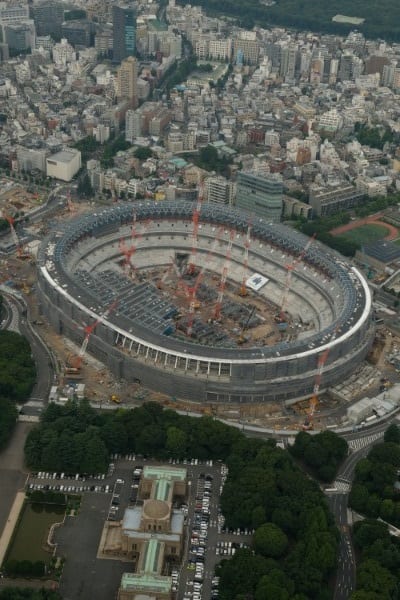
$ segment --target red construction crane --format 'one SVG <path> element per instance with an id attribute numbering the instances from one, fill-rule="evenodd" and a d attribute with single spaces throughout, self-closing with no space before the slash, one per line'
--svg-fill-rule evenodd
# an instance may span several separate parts
<path id="1" fill-rule="evenodd" d="M 285 266 L 287 270 L 285 285 L 281 303 L 280 314 L 280 318 L 283 322 L 285 319 L 285 311 L 291 286 L 292 273 L 296 268 L 302 261 L 309 248 L 315 240 L 316 234 L 314 234 L 307 242 L 303 249 L 298 257 L 293 260 L 290 264 L 286 264 Z"/>
<path id="2" fill-rule="evenodd" d="M 221 226 L 218 231 L 218 232 L 209 251 L 208 251 L 204 260 L 203 265 L 198 274 L 196 278 L 194 286 L 187 286 L 182 279 L 182 283 L 185 289 L 187 297 L 189 298 L 189 314 L 187 331 L 187 335 L 191 337 L 195 311 L 195 309 L 200 307 L 200 303 L 196 297 L 198 288 L 202 280 L 205 270 L 210 267 L 209 257 L 214 254 L 215 249 L 224 230 Z"/>
<path id="3" fill-rule="evenodd" d="M 247 230 L 246 236 L 244 244 L 244 252 L 243 269 L 242 282 L 239 291 L 240 296 L 244 297 L 248 295 L 248 291 L 246 286 L 246 282 L 248 277 L 248 267 L 249 253 L 249 249 L 251 242 L 251 224 L 249 224 Z"/>
<path id="4" fill-rule="evenodd" d="M 77 208 L 73 201 L 72 202 L 70 190 L 68 190 L 67 193 L 67 203 L 68 209 L 71 214 L 76 214 L 77 210 Z"/>
<path id="5" fill-rule="evenodd" d="M 229 241 L 225 258 L 225 261 L 222 272 L 220 282 L 218 295 L 214 313 L 214 318 L 218 320 L 220 318 L 223 298 L 230 261 L 235 231 L 231 229 Z"/>
<path id="6" fill-rule="evenodd" d="M 318 396 L 322 377 L 325 365 L 329 355 L 331 348 L 331 342 L 333 342 L 336 337 L 338 332 L 338 328 L 336 328 L 333 333 L 329 341 L 326 349 L 319 355 L 317 365 L 317 370 L 314 382 L 313 394 L 310 400 L 310 405 L 308 414 L 306 419 L 303 425 L 303 430 L 308 430 L 313 429 L 313 418 L 318 401 Z"/>
<path id="7" fill-rule="evenodd" d="M 119 248 L 125 259 L 123 263 L 123 267 L 125 272 L 127 276 L 132 276 L 135 268 L 131 261 L 132 261 L 132 257 L 136 251 L 138 246 L 138 240 L 142 237 L 142 233 L 136 232 L 134 225 L 132 227 L 131 235 L 132 243 L 129 245 L 126 244 L 125 239 L 121 239 L 119 243 Z"/>
<path id="8" fill-rule="evenodd" d="M 11 235 L 13 241 L 16 247 L 17 255 L 19 258 L 26 257 L 26 255 L 24 256 L 23 248 L 20 242 L 14 226 L 15 219 L 11 216 L 3 213 L 3 216 L 7 221 L 9 223 Z"/>
<path id="9" fill-rule="evenodd" d="M 115 300 L 106 310 L 105 312 L 101 314 L 97 320 L 93 323 L 84 327 L 83 330 L 85 334 L 84 339 L 82 345 L 78 354 L 75 358 L 72 365 L 75 369 L 79 370 L 81 367 L 83 359 L 84 358 L 89 341 L 89 339 L 99 323 L 103 322 L 106 317 L 113 311 L 117 304 L 119 300 Z"/>
<path id="10" fill-rule="evenodd" d="M 198 234 L 199 222 L 202 205 L 204 198 L 204 182 L 200 182 L 198 199 L 193 212 L 192 219 L 193 226 L 192 235 L 192 242 L 191 259 L 188 268 L 187 273 L 190 275 L 194 275 L 196 271 L 195 261 L 197 253 L 198 241 Z"/>

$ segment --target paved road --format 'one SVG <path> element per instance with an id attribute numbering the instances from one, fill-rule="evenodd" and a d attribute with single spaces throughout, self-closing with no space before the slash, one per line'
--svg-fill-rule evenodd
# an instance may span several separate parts
<path id="1" fill-rule="evenodd" d="M 338 474 L 335 483 L 335 487 L 339 490 L 328 494 L 328 501 L 341 535 L 339 549 L 339 553 L 334 600 L 347 600 L 355 589 L 356 579 L 356 566 L 350 531 L 351 523 L 350 511 L 348 509 L 348 494 L 350 490 L 351 483 L 354 477 L 354 471 L 358 462 L 367 455 L 372 445 L 380 441 L 381 435 L 379 437 L 373 436 L 369 440 L 369 444 L 356 451 L 351 453 L 341 467 Z"/>

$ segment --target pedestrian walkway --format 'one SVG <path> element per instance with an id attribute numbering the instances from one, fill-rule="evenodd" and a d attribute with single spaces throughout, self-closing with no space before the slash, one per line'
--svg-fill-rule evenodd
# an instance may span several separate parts
<path id="1" fill-rule="evenodd" d="M 0 567 L 4 560 L 6 552 L 8 547 L 16 524 L 24 502 L 25 498 L 25 492 L 17 492 L 14 502 L 10 511 L 8 519 L 1 536 L 0 541 Z"/>
<path id="2" fill-rule="evenodd" d="M 334 483 L 333 486 L 336 488 L 337 492 L 344 493 L 349 493 L 351 486 L 349 482 L 341 479 L 337 479 Z"/>
<path id="3" fill-rule="evenodd" d="M 348 443 L 350 448 L 353 450 L 359 450 L 368 446 L 372 444 L 381 438 L 383 438 L 384 432 L 379 432 L 377 433 L 361 437 L 357 439 L 350 440 Z"/>

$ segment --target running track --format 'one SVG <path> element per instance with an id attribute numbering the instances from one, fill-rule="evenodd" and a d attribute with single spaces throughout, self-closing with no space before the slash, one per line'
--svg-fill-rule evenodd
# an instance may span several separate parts
<path id="1" fill-rule="evenodd" d="M 333 229 L 329 232 L 334 236 L 342 234 L 366 224 L 374 224 L 379 225 L 384 227 L 388 230 L 388 234 L 383 238 L 386 240 L 393 240 L 398 238 L 399 236 L 398 230 L 393 226 L 385 222 L 379 221 L 383 214 L 384 213 L 380 212 L 355 221 L 351 221 L 346 224 Z"/>

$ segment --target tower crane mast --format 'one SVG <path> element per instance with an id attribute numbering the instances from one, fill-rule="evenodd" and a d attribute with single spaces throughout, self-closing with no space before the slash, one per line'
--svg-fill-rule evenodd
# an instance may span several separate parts
<path id="1" fill-rule="evenodd" d="M 98 325 L 106 319 L 109 314 L 113 311 L 117 304 L 119 300 L 115 300 L 99 317 L 95 322 L 89 325 L 86 325 L 83 329 L 85 335 L 80 349 L 78 354 L 74 362 L 74 367 L 79 370 L 81 367 L 83 359 L 86 353 L 87 347 L 91 336 L 94 331 Z"/>
<path id="2" fill-rule="evenodd" d="M 30 255 L 24 253 L 23 247 L 20 241 L 18 236 L 14 225 L 15 221 L 14 217 L 10 215 L 4 214 L 4 211 L 3 214 L 3 218 L 6 219 L 9 224 L 11 236 L 15 246 L 16 246 L 17 256 L 21 259 L 26 258 Z"/>
<path id="3" fill-rule="evenodd" d="M 200 216 L 202 205 L 204 198 L 204 182 L 201 182 L 199 188 L 198 200 L 194 209 L 192 217 L 193 230 L 192 231 L 192 243 L 191 258 L 187 271 L 189 275 L 194 275 L 196 270 L 195 261 L 197 253 L 198 243 L 198 233 Z"/>
<path id="4" fill-rule="evenodd" d="M 221 315 L 221 311 L 223 298 L 229 267 L 232 249 L 235 230 L 231 230 L 230 235 L 228 246 L 226 254 L 225 261 L 221 276 L 218 295 L 214 315 L 214 319 L 219 319 Z"/>
<path id="5" fill-rule="evenodd" d="M 296 268 L 302 261 L 305 255 L 315 239 L 316 235 L 315 233 L 307 242 L 303 249 L 297 258 L 296 258 L 289 264 L 285 265 L 287 271 L 284 289 L 282 298 L 281 302 L 280 315 L 281 320 L 285 320 L 285 312 L 287 304 L 289 294 L 291 287 L 292 273 Z"/>
<path id="6" fill-rule="evenodd" d="M 303 430 L 309 430 L 313 428 L 313 419 L 316 408 L 318 404 L 318 397 L 323 373 L 331 348 L 331 344 L 336 338 L 339 328 L 335 328 L 329 341 L 327 348 L 319 355 L 317 365 L 317 369 L 315 377 L 313 390 L 313 394 L 310 400 L 310 404 L 308 414 L 306 419 L 303 425 Z"/>
<path id="7" fill-rule="evenodd" d="M 205 271 L 210 262 L 208 260 L 210 256 L 212 256 L 223 232 L 223 228 L 219 228 L 218 232 L 210 249 L 207 254 L 202 267 L 199 272 L 193 287 L 186 286 L 186 289 L 189 300 L 189 315 L 187 331 L 187 335 L 191 336 L 192 332 L 195 310 L 195 309 L 199 307 L 199 303 L 196 298 L 197 290 L 202 280 Z"/>
<path id="8" fill-rule="evenodd" d="M 249 249 L 251 242 L 251 224 L 249 224 L 247 230 L 244 246 L 244 252 L 243 269 L 242 282 L 239 291 L 239 295 L 243 297 L 247 296 L 248 292 L 246 286 L 246 282 L 248 274 Z"/>

